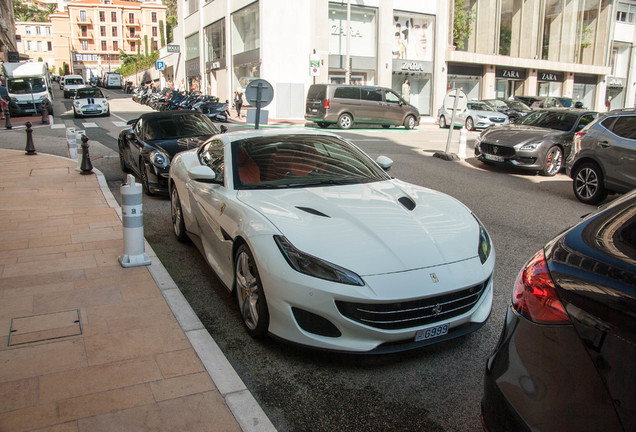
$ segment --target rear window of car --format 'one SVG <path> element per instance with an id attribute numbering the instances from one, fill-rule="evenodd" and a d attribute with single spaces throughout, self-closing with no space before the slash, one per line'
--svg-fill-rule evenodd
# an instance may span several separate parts
<path id="1" fill-rule="evenodd" d="M 612 126 L 610 119 L 607 119 L 601 123 L 615 134 L 621 137 L 629 139 L 636 139 L 636 116 L 621 116 L 616 119 Z"/>
<path id="2" fill-rule="evenodd" d="M 307 98 L 310 99 L 315 99 L 324 100 L 325 96 L 326 86 L 322 85 L 311 85 L 308 91 Z"/>
<path id="3" fill-rule="evenodd" d="M 360 87 L 338 87 L 334 92 L 334 98 L 354 99 L 359 100 L 360 98 Z"/>

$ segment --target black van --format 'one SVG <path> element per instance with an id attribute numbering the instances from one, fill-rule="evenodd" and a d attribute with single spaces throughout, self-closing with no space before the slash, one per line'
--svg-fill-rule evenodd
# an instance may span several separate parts
<path id="1" fill-rule="evenodd" d="M 316 123 L 321 127 L 325 128 L 332 124 L 337 124 L 340 129 L 348 129 L 354 124 L 381 124 L 385 129 L 393 125 L 403 125 L 407 129 L 411 129 L 420 123 L 420 115 L 417 108 L 407 103 L 404 99 L 391 89 L 375 86 L 364 86 L 329 84 L 315 84 L 310 86 L 307 94 L 305 119 Z"/>

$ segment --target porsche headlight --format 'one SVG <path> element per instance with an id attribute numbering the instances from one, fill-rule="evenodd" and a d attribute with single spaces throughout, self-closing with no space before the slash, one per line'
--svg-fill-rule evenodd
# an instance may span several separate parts
<path id="1" fill-rule="evenodd" d="M 169 165 L 169 157 L 159 151 L 155 150 L 153 150 L 150 154 L 150 159 L 153 165 L 159 168 L 163 168 L 164 169 L 168 167 Z"/>
<path id="2" fill-rule="evenodd" d="M 482 264 L 486 262 L 491 252 L 492 247 L 491 246 L 491 241 L 489 236 L 485 228 L 479 219 L 473 214 L 473 218 L 474 217 L 478 223 L 479 227 L 479 234 L 478 255 Z"/>
<path id="3" fill-rule="evenodd" d="M 533 151 L 537 149 L 541 144 L 542 142 L 540 141 L 536 141 L 538 142 L 534 142 L 523 145 L 520 149 L 522 151 Z"/>
<path id="4" fill-rule="evenodd" d="M 335 282 L 351 285 L 363 286 L 365 284 L 359 276 L 353 272 L 313 256 L 307 254 L 297 249 L 283 236 L 274 236 L 274 240 L 288 263 L 293 269 L 301 273 L 314 277 Z"/>

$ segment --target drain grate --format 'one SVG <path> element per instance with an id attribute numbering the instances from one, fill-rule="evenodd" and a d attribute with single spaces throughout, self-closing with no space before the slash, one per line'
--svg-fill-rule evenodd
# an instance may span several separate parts
<path id="1" fill-rule="evenodd" d="M 14 318 L 11 321 L 11 325 L 8 342 L 8 346 L 44 341 L 82 334 L 79 310 L 66 311 L 33 316 Z"/>

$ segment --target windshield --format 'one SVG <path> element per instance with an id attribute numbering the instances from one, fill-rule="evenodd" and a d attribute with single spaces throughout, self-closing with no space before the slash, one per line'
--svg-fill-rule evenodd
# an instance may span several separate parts
<path id="1" fill-rule="evenodd" d="M 467 104 L 467 108 L 470 110 L 489 111 L 495 111 L 491 106 L 485 103 L 481 102 L 472 102 Z"/>
<path id="2" fill-rule="evenodd" d="M 199 114 L 175 114 L 163 117 L 149 118 L 145 126 L 147 131 L 146 136 L 146 140 L 169 139 L 174 139 L 201 136 L 210 136 L 218 134 L 219 130 L 214 125 L 205 115 Z"/>
<path id="3" fill-rule="evenodd" d="M 43 78 L 38 77 L 29 78 L 9 79 L 7 83 L 7 88 L 9 93 L 16 94 L 21 94 L 38 93 L 46 91 L 46 87 Z"/>
<path id="4" fill-rule="evenodd" d="M 513 100 L 506 102 L 509 107 L 516 110 L 521 111 L 530 111 L 530 108 L 525 104 L 519 101 Z"/>
<path id="5" fill-rule="evenodd" d="M 528 125 L 545 128 L 563 131 L 568 131 L 573 128 L 577 120 L 578 116 L 574 114 L 566 112 L 542 111 L 538 111 L 530 114 L 521 121 L 520 124 Z"/>
<path id="6" fill-rule="evenodd" d="M 287 135 L 285 136 L 261 137 L 237 141 L 232 144 L 234 182 L 237 189 L 254 189 L 325 186 L 364 183 L 388 180 L 389 176 L 364 153 L 344 140 L 336 137 L 303 135 Z"/>
<path id="7" fill-rule="evenodd" d="M 100 89 L 92 88 L 88 88 L 86 89 L 79 89 L 76 94 L 76 99 L 87 98 L 104 98 L 104 96 Z"/>
<path id="8" fill-rule="evenodd" d="M 64 82 L 65 85 L 79 85 L 84 84 L 84 83 L 83 79 L 79 78 L 66 78 Z"/>

